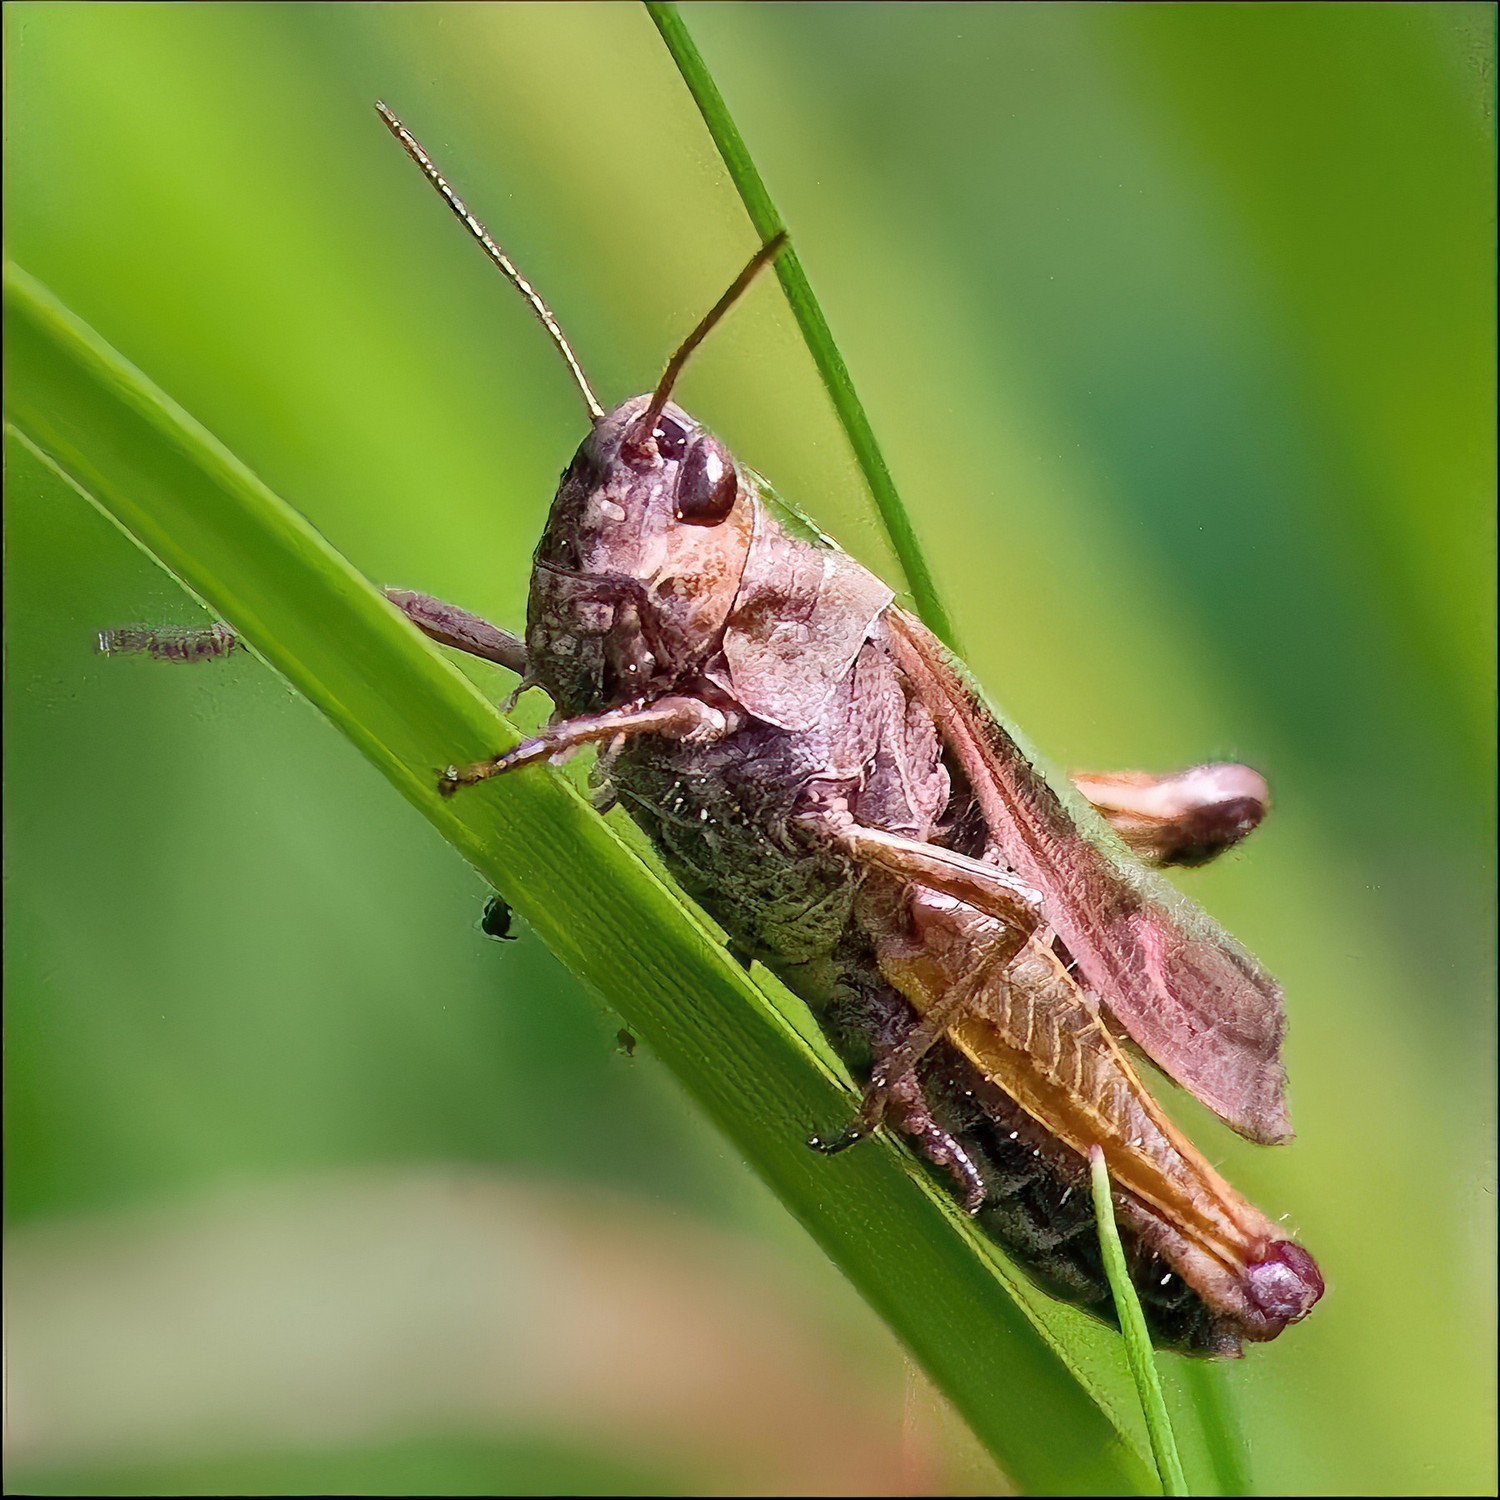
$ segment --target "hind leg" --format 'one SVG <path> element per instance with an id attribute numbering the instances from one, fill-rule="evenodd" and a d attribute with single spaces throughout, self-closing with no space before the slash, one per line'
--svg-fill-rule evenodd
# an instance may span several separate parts
<path id="1" fill-rule="evenodd" d="M 1237 763 L 1211 763 L 1162 777 L 1139 772 L 1072 774 L 1074 784 L 1138 856 L 1150 865 L 1198 867 L 1238 844 L 1262 822 L 1269 808 L 1269 791 L 1265 779 L 1251 768 Z"/>

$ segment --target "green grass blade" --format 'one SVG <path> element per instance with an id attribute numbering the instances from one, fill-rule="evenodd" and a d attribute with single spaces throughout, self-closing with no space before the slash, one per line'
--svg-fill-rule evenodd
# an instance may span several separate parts
<path id="1" fill-rule="evenodd" d="M 938 591 L 909 514 L 896 487 L 868 417 L 792 242 L 778 257 L 775 268 L 785 294 L 867 484 L 918 611 L 927 625 L 951 648 L 958 649 L 954 627 Z M 763 241 L 786 228 L 730 112 L 675 5 L 669 0 L 645 0 L 647 9 L 703 117 L 755 229 Z"/>
<path id="2" fill-rule="evenodd" d="M 1101 1148 L 1089 1149 L 1092 1193 L 1104 1263 L 1114 1299 L 1127 1358 L 1138 1393 L 1163 1493 L 1170 1496 L 1183 1496 L 1189 1493 L 1166 1405 L 1145 1318 L 1128 1271 L 1114 1215 L 1108 1171 Z"/>
<path id="3" fill-rule="evenodd" d="M 1255 1493 L 1249 1469 L 1249 1450 L 1228 1383 L 1233 1371 L 1230 1366 L 1199 1360 L 1182 1361 L 1181 1382 L 1185 1386 L 1203 1436 L 1208 1459 L 1213 1471 L 1216 1493 L 1225 1496 L 1248 1496 Z"/>
<path id="4" fill-rule="evenodd" d="M 898 1148 L 879 1140 L 830 1163 L 804 1147 L 807 1133 L 844 1120 L 853 1105 L 847 1081 L 809 1026 L 801 1003 L 745 974 L 691 909 L 659 880 L 561 776 L 539 768 L 451 800 L 436 794 L 435 768 L 507 747 L 517 735 L 480 693 L 384 601 L 375 588 L 211 435 L 24 272 L 6 263 L 6 420 L 16 434 L 232 626 L 360 748 L 449 843 L 487 877 L 557 955 L 643 1037 L 904 1342 L 1010 1475 L 1030 1492 L 1148 1493 L 1151 1470 L 1128 1433 L 1135 1421 L 1126 1401 L 1088 1374 L 1068 1343 L 1078 1322 L 1027 1289 Z"/>

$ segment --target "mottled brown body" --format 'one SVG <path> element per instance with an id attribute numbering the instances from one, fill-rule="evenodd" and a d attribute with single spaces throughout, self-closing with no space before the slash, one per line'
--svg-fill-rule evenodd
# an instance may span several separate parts
<path id="1" fill-rule="evenodd" d="M 1232 1354 L 1306 1316 L 1324 1289 L 1313 1259 L 1230 1187 L 1162 1113 L 1125 1050 L 1126 1038 L 1244 1135 L 1267 1143 L 1287 1139 L 1281 991 L 1242 947 L 1140 864 L 1199 864 L 1246 836 L 1267 809 L 1266 784 L 1249 768 L 1215 764 L 1163 779 L 1130 772 L 1074 778 L 1095 811 L 1063 802 L 926 629 L 894 605 L 892 590 L 826 540 L 784 527 L 763 483 L 667 396 L 683 361 L 786 238 L 769 240 L 674 357 L 658 390 L 604 411 L 551 313 L 397 119 L 381 104 L 381 117 L 488 255 L 529 301 L 567 362 L 593 423 L 560 484 L 535 556 L 525 642 L 449 604 L 400 589 L 386 595 L 432 639 L 515 670 L 550 694 L 558 714 L 544 733 L 493 759 L 443 773 L 444 793 L 596 743 L 601 777 L 649 835 L 678 880 L 724 927 L 741 957 L 762 960 L 806 999 L 866 1090 L 853 1125 L 818 1149 L 840 1151 L 885 1124 L 952 1181 L 965 1208 L 1050 1292 L 1113 1319 L 1086 1180 L 1089 1151 L 1103 1150 L 1133 1278 L 1157 1343 L 1197 1354 Z M 185 660 L 227 653 L 234 637 L 218 626 L 200 648 L 145 632 L 112 632 L 100 645 Z M 486 912 L 485 931 L 507 937 L 510 915 L 498 898 Z"/>
<path id="2" fill-rule="evenodd" d="M 944 945 L 950 969 L 924 946 L 915 920 L 924 898 L 880 873 L 861 875 L 847 856 L 805 835 L 796 819 L 808 784 L 828 769 L 826 725 L 799 734 L 753 723 L 726 740 L 694 746 L 648 738 L 631 740 L 609 765 L 610 784 L 686 890 L 724 926 L 739 953 L 765 963 L 812 1006 L 837 1049 L 859 1078 L 868 1078 L 874 1060 L 893 1051 L 912 1030 L 919 965 L 932 964 L 928 981 L 958 982 L 991 921 L 944 897 L 956 924 L 981 928 Z M 889 1122 L 920 1139 L 929 1120 L 958 1143 L 983 1179 L 979 1221 L 1047 1290 L 1109 1319 L 1114 1315 L 1080 1156 L 1004 1090 L 1001 1073 L 1024 1079 L 1028 1069 L 1011 1067 L 1027 1038 L 1055 1057 L 1060 1037 L 1075 1028 L 1096 1037 L 1102 1025 L 1050 948 L 1033 942 L 1018 961 L 1010 982 L 989 991 L 994 1006 L 971 1018 L 922 1058 L 913 1081 L 916 1105 Z M 1154 1336 L 1160 1344 L 1203 1353 L 1235 1353 L 1239 1337 L 1153 1247 L 1171 1236 L 1161 1214 L 1123 1192 L 1116 1210 Z M 849 720 L 849 744 L 867 740 L 871 727 L 866 700 Z M 1093 1084 L 1107 1089 L 1108 1062 L 1125 1061 L 1111 1040 L 1109 1057 L 1093 1070 Z M 860 818 L 880 817 L 859 788 L 852 800 Z M 1210 1172 L 1215 1187 L 1238 1205 L 1232 1191 Z M 852 691 L 835 705 L 848 711 Z"/>
<path id="3" fill-rule="evenodd" d="M 786 241 L 770 239 L 674 355 L 656 392 L 604 410 L 553 315 L 399 121 L 381 104 L 380 116 L 486 253 L 529 302 L 566 361 L 593 423 L 560 485 L 535 557 L 525 644 L 423 595 L 391 596 L 432 637 L 523 670 L 552 696 L 559 716 L 544 734 L 506 754 L 443 774 L 445 792 L 593 743 L 605 746 L 599 767 L 683 884 L 724 926 L 742 954 L 763 959 L 813 1005 L 867 1088 L 855 1123 L 820 1150 L 842 1150 L 885 1123 L 957 1184 L 962 1202 L 1050 1290 L 1109 1315 L 1083 1179 L 1088 1152 L 1103 1149 L 1137 1284 L 1158 1342 L 1202 1353 L 1237 1353 L 1241 1339 L 1267 1340 L 1307 1313 L 1324 1289 L 1311 1258 L 1236 1194 L 1164 1117 L 1120 1045 L 1124 1035 L 1243 1134 L 1265 1142 L 1286 1139 L 1281 993 L 1252 957 L 1056 795 L 924 628 L 893 605 L 893 591 L 828 542 L 791 534 L 777 522 L 758 478 L 667 397 L 688 355 Z M 1252 829 L 1265 809 L 1264 784 L 1226 778 L 1097 778 L 1091 795 L 1140 854 L 1157 863 L 1199 863 Z"/>
<path id="4" fill-rule="evenodd" d="M 1180 1011 L 1203 1007 L 1216 1030 L 1231 1037 L 1203 1093 L 1250 1134 L 1284 1135 L 1279 1009 L 1258 1005 L 1270 984 L 1239 947 L 1117 870 L 1118 854 L 1097 851 L 916 622 L 894 607 L 890 590 L 841 552 L 784 531 L 747 472 L 714 522 L 681 520 L 679 491 L 699 446 L 717 442 L 679 408 L 667 407 L 651 441 L 640 429 L 645 397 L 599 420 L 564 477 L 536 558 L 527 630 L 528 676 L 556 700 L 562 723 L 529 747 L 455 777 L 465 781 L 617 732 L 600 768 L 686 889 L 723 924 L 741 953 L 764 961 L 815 1007 L 846 1057 L 872 1079 L 864 1121 L 841 1145 L 884 1121 L 957 1182 L 966 1203 L 1051 1288 L 1102 1311 L 1103 1290 L 1079 1184 L 1090 1145 L 1103 1147 L 1158 1339 L 1201 1352 L 1229 1353 L 1303 1315 L 1322 1289 L 1310 1259 L 1224 1181 L 1168 1120 L 1143 1084 L 1113 1027 L 1173 1058 L 1183 1039 L 1160 1040 L 1161 1017 L 1134 1029 L 1129 995 L 1163 985 Z M 1105 976 L 1124 974 L 1102 995 L 1078 958 L 1093 947 Z M 1095 907 L 1093 922 L 1068 909 L 1069 880 Z"/>

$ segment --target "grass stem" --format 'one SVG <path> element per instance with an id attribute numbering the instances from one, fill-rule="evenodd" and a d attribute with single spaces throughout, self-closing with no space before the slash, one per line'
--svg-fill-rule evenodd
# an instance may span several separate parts
<path id="1" fill-rule="evenodd" d="M 1101 1148 L 1093 1146 L 1089 1154 L 1093 1200 L 1106 1273 L 1109 1278 L 1130 1371 L 1138 1393 L 1163 1494 L 1183 1497 L 1189 1493 L 1166 1405 L 1145 1318 L 1129 1274 L 1114 1215 L 1108 1171 Z"/>
<path id="2" fill-rule="evenodd" d="M 775 268 L 792 311 L 867 484 L 917 610 L 928 627 L 953 650 L 959 651 L 954 625 L 941 598 L 907 508 L 903 502 L 848 369 L 805 272 L 794 241 L 779 255 Z M 695 102 L 759 236 L 765 242 L 787 227 L 765 184 L 728 107 L 672 0 L 646 0 L 646 7 Z"/>

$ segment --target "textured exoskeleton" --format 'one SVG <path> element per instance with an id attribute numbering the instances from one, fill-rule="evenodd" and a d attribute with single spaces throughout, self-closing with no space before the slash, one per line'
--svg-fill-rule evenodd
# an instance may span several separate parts
<path id="1" fill-rule="evenodd" d="M 686 889 L 718 919 L 743 954 L 762 960 L 808 1000 L 869 1087 L 858 1120 L 824 1149 L 840 1150 L 884 1122 L 953 1179 L 966 1206 L 1052 1291 L 1111 1315 L 1082 1176 L 1089 1146 L 1102 1146 L 1157 1341 L 1198 1352 L 1231 1353 L 1305 1315 L 1323 1288 L 1311 1258 L 1231 1188 L 1160 1111 L 1121 1044 L 1126 1035 L 1247 1135 L 1285 1137 L 1279 992 L 1241 947 L 1078 822 L 970 690 L 939 645 L 894 603 L 891 590 L 841 551 L 784 527 L 758 480 L 683 410 L 668 404 L 647 430 L 649 396 L 600 416 L 563 478 L 535 558 L 525 646 L 526 677 L 553 697 L 560 718 L 545 734 L 498 759 L 448 773 L 451 788 L 595 741 L 607 746 L 600 769 Z M 1241 836 L 1244 816 L 1228 815 L 1220 847 Z M 1195 827 L 1214 824 L 1201 802 L 1188 808 Z"/>
<path id="2" fill-rule="evenodd" d="M 1247 767 L 1217 764 L 1159 779 L 1136 773 L 1079 775 L 1068 801 L 1045 780 L 945 651 L 872 574 L 777 507 L 762 481 L 667 397 L 682 361 L 785 239 L 770 240 L 675 356 L 656 392 L 604 411 L 551 313 L 392 113 L 381 117 L 488 255 L 527 298 L 566 360 L 593 423 L 560 484 L 534 562 L 525 642 L 427 595 L 388 589 L 390 600 L 432 638 L 514 669 L 551 694 L 558 716 L 543 734 L 498 757 L 444 773 L 445 792 L 597 743 L 598 772 L 654 842 L 677 879 L 723 926 L 741 957 L 762 960 L 806 999 L 866 1090 L 854 1122 L 819 1149 L 838 1152 L 885 1124 L 952 1182 L 962 1203 L 1042 1286 L 1112 1320 L 1086 1178 L 1089 1152 L 1102 1150 L 1133 1278 L 1157 1343 L 1199 1354 L 1234 1354 L 1307 1315 L 1324 1288 L 1313 1259 L 1230 1187 L 1166 1116 L 1138 1076 L 1127 1041 L 1244 1135 L 1266 1143 L 1287 1139 L 1281 993 L 1251 955 L 1143 865 L 1200 864 L 1246 836 L 1267 811 L 1266 783 Z M 233 640 L 222 630 L 201 652 L 151 632 L 117 632 L 100 644 L 178 659 L 224 654 Z M 504 936 L 509 920 L 498 906 L 484 927 Z"/>

